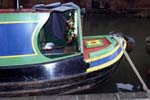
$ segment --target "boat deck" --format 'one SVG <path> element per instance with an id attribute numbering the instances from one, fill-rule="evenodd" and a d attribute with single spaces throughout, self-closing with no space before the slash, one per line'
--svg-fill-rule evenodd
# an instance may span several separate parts
<path id="1" fill-rule="evenodd" d="M 46 55 L 57 55 L 68 54 L 72 54 L 77 52 L 77 49 L 76 48 L 78 47 L 74 46 L 56 46 L 51 49 L 49 50 L 42 50 L 43 54 Z"/>
<path id="2" fill-rule="evenodd" d="M 84 54 L 84 59 L 86 59 L 90 58 L 89 55 L 90 53 L 102 50 L 103 49 L 110 45 L 110 42 L 106 39 L 108 38 L 100 38 L 94 39 L 96 38 L 93 38 L 89 39 L 85 39 L 83 40 L 84 48 L 83 46 Z M 95 47 L 91 47 L 87 48 L 86 43 L 89 42 L 91 46 L 94 45 L 96 46 Z M 100 46 L 98 46 L 99 43 L 95 43 L 98 41 L 96 40 L 101 40 L 102 43 L 104 43 Z M 97 47 L 96 45 L 97 44 Z"/>

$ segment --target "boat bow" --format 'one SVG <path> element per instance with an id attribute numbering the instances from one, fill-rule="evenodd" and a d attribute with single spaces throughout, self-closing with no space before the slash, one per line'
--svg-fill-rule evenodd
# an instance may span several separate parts
<path id="1" fill-rule="evenodd" d="M 108 36 L 95 36 L 85 37 L 83 42 L 84 44 L 84 58 L 85 62 L 89 64 L 90 68 L 87 69 L 87 72 L 90 72 L 102 69 L 107 67 L 110 66 L 116 62 L 122 57 L 123 53 L 123 52 L 120 46 L 117 42 L 117 41 L 114 40 L 111 35 L 106 35 Z M 126 47 L 126 40 L 124 38 L 120 37 L 118 37 L 119 40 L 122 44 L 125 49 Z"/>

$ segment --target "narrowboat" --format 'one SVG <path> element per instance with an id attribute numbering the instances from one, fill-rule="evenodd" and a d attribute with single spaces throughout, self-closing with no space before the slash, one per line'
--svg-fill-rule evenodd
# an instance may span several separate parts
<path id="1" fill-rule="evenodd" d="M 123 55 L 122 46 L 126 50 L 127 42 L 122 35 L 117 35 L 117 39 L 123 45 L 121 46 L 113 37 L 113 35 L 86 36 L 83 36 L 82 32 L 81 17 L 81 12 L 78 6 L 72 3 L 67 3 L 63 4 L 59 3 L 53 3 L 55 4 L 43 5 L 35 5 L 32 10 L 18 9 L 20 10 L 0 10 L 0 69 L 0 96 L 19 96 L 24 95 L 59 94 L 68 94 L 92 88 L 110 77 L 119 64 L 119 62 Z"/>

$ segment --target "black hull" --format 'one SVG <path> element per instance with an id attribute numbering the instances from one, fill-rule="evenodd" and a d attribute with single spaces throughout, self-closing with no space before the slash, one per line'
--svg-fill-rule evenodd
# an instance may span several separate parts
<path id="1" fill-rule="evenodd" d="M 73 93 L 84 90 L 92 88 L 96 85 L 101 83 L 105 80 L 111 75 L 118 65 L 119 61 L 112 65 L 104 69 L 89 73 L 85 73 L 87 64 L 85 64 L 82 60 L 82 56 L 79 56 L 74 58 L 58 62 L 58 64 L 54 64 L 58 66 L 52 70 L 53 69 L 48 69 L 51 71 L 49 72 L 44 69 L 44 65 L 48 65 L 49 64 L 39 65 L 36 67 L 22 68 L 16 69 L 1 69 L 0 72 L 0 96 L 16 96 L 35 95 L 45 95 L 64 94 L 68 94 Z M 56 73 L 54 73 L 52 75 L 52 71 Z M 77 70 L 73 69 L 76 68 L 77 68 Z M 63 64 L 65 65 L 60 65 Z"/>

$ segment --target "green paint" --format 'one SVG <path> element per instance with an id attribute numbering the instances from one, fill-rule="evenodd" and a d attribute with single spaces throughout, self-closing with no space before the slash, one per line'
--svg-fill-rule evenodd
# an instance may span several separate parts
<path id="1" fill-rule="evenodd" d="M 78 26 L 79 36 L 77 37 L 78 39 L 79 48 L 82 53 L 83 53 L 83 38 L 82 33 L 83 35 L 82 30 L 81 17 L 81 12 L 79 8 L 77 11 L 78 18 L 77 16 L 78 20 Z"/>
<path id="2" fill-rule="evenodd" d="M 0 14 L 0 22 L 11 22 L 26 21 L 45 21 L 49 15 L 49 13 L 9 13 L 5 14 Z"/>

